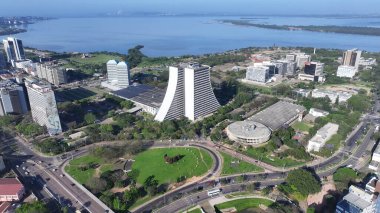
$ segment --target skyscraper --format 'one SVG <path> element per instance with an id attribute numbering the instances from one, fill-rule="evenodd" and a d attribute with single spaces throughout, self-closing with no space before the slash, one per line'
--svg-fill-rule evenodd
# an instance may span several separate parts
<path id="1" fill-rule="evenodd" d="M 167 90 L 162 104 L 156 115 L 155 120 L 160 121 L 179 118 L 184 116 L 193 121 L 208 115 L 216 111 L 220 106 L 213 92 L 210 77 L 210 67 L 200 65 L 196 63 L 189 63 L 191 64 L 186 64 L 179 67 L 169 67 L 169 80 Z"/>
<path id="2" fill-rule="evenodd" d="M 23 46 L 22 41 L 13 37 L 8 37 L 7 39 L 3 40 L 4 48 L 5 51 L 7 56 L 7 62 L 12 64 L 14 67 L 14 61 L 24 60 L 25 59 L 25 55 Z"/>
<path id="3" fill-rule="evenodd" d="M 24 90 L 22 86 L 20 86 L 14 82 L 10 81 L 11 80 L 7 80 L 5 81 L 0 81 L 0 115 L 3 116 L 9 114 L 23 114 L 27 112 L 28 111 L 26 102 L 26 98 L 24 94 Z"/>
<path id="4" fill-rule="evenodd" d="M 343 57 L 342 65 L 349 66 L 354 66 L 357 70 L 359 66 L 359 61 L 361 57 L 361 51 L 360 51 L 356 49 L 352 49 L 350 50 L 346 50 L 348 51 L 344 52 Z"/>
<path id="5" fill-rule="evenodd" d="M 53 135 L 61 133 L 62 131 L 60 120 L 56 103 L 54 92 L 51 88 L 50 84 L 46 82 L 33 79 L 26 79 L 25 83 L 28 93 L 31 110 L 33 120 L 37 123 L 42 126 L 46 126 L 49 134 Z"/>

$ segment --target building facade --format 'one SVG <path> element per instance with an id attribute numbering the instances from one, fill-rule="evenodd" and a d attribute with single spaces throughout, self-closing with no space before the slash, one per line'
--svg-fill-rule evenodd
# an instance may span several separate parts
<path id="1" fill-rule="evenodd" d="M 210 67 L 200 65 L 197 63 L 192 63 L 188 64 L 183 64 L 178 67 L 169 67 L 169 81 L 165 96 L 154 120 L 161 121 L 171 119 L 176 119 L 184 116 L 188 118 L 189 120 L 194 121 L 211 114 L 217 110 L 220 106 L 213 92 L 210 76 Z"/>
<path id="2" fill-rule="evenodd" d="M 310 139 L 308 143 L 307 150 L 309 152 L 314 151 L 319 152 L 322 147 L 324 146 L 327 141 L 331 139 L 331 137 L 337 133 L 340 125 L 332 123 L 327 123 L 327 124 L 317 131 L 316 135 L 315 135 Z"/>
<path id="3" fill-rule="evenodd" d="M 37 63 L 36 65 L 36 69 L 38 78 L 43 79 L 54 85 L 59 86 L 60 84 L 64 84 L 67 83 L 67 78 L 66 71 L 63 67 L 57 66 L 53 64 L 45 63 L 46 64 Z"/>
<path id="4" fill-rule="evenodd" d="M 342 77 L 353 78 L 355 75 L 357 71 L 357 70 L 354 66 L 350 66 L 342 65 L 338 67 L 337 72 L 337 77 Z"/>
<path id="5" fill-rule="evenodd" d="M 269 79 L 269 67 L 265 66 L 250 66 L 247 68 L 246 75 L 246 80 L 251 81 L 263 83 L 266 83 Z"/>
<path id="6" fill-rule="evenodd" d="M 26 79 L 25 83 L 28 93 L 31 110 L 33 120 L 40 125 L 46 127 L 50 135 L 60 134 L 62 131 L 60 120 L 56 103 L 54 92 L 51 87 L 49 83 L 43 81 L 39 81 L 35 79 Z"/>
<path id="7" fill-rule="evenodd" d="M 316 76 L 321 76 L 323 74 L 324 68 L 324 63 L 316 62 L 307 62 L 306 64 L 305 62 L 304 73 L 306 74 Z"/>
<path id="8" fill-rule="evenodd" d="M 352 66 L 358 69 L 359 65 L 360 57 L 361 59 L 361 54 L 362 52 L 357 49 L 352 49 L 350 50 L 346 50 L 348 51 L 344 52 L 342 61 L 342 65 L 348 66 Z"/>
<path id="9" fill-rule="evenodd" d="M 119 62 L 115 60 L 111 60 L 107 62 L 107 82 L 103 82 L 102 85 L 111 89 L 112 90 L 117 90 L 121 89 L 126 88 L 131 85 L 130 84 L 130 71 L 127 62 Z"/>
<path id="10" fill-rule="evenodd" d="M 28 111 L 27 106 L 26 99 L 23 87 L 9 80 L 4 80 L 6 81 L 0 81 L 0 112 L 0 116 L 3 116 L 9 114 L 23 114 L 27 112 Z"/>
<path id="11" fill-rule="evenodd" d="M 25 58 L 25 54 L 23 46 L 22 41 L 13 37 L 8 37 L 7 39 L 3 40 L 4 49 L 6 53 L 7 57 L 7 62 L 12 64 L 13 66 L 14 61 L 18 61 L 26 59 Z"/>

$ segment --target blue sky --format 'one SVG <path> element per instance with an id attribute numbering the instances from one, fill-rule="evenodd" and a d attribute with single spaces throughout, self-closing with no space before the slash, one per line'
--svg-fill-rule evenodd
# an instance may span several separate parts
<path id="1" fill-rule="evenodd" d="M 278 14 L 283 15 L 300 14 L 380 14 L 380 0 L 1 0 L 0 11 L 0 16 L 10 16 L 33 15 L 58 17 L 73 16 L 91 16 L 105 14 L 124 14 L 142 12 L 153 12 L 183 14 L 184 13 L 218 13 L 264 15 L 262 14 L 274 15 Z"/>

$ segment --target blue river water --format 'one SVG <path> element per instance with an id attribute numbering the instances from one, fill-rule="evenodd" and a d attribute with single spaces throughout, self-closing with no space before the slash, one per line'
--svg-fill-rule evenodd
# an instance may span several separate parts
<path id="1" fill-rule="evenodd" d="M 380 51 L 380 36 L 369 36 L 329 33 L 325 33 L 301 31 L 283 31 L 240 26 L 221 23 L 217 20 L 230 19 L 240 19 L 240 17 L 154 17 L 113 17 L 91 18 L 62 18 L 39 22 L 28 26 L 26 33 L 17 34 L 16 37 L 22 39 L 25 46 L 46 50 L 51 50 L 59 52 L 84 52 L 105 51 L 126 53 L 129 48 L 140 44 L 145 46 L 142 52 L 149 56 L 178 56 L 188 54 L 200 54 L 221 52 L 234 49 L 248 47 L 286 46 L 299 47 L 333 48 L 342 49 L 357 48 L 369 51 Z M 249 17 L 254 23 L 298 25 L 327 25 L 380 27 L 380 18 L 330 18 L 296 17 Z"/>

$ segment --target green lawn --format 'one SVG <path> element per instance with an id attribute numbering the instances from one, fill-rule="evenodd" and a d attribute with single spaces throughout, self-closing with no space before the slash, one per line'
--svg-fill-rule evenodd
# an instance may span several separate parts
<path id="1" fill-rule="evenodd" d="M 198 208 L 196 209 L 194 209 L 190 211 L 186 211 L 186 213 L 202 213 L 202 211 Z"/>
<path id="2" fill-rule="evenodd" d="M 92 57 L 88 58 L 81 58 L 81 55 L 71 57 L 67 59 L 69 63 L 65 65 L 65 67 L 70 68 L 74 68 L 81 69 L 82 72 L 93 75 L 92 74 L 97 71 L 95 69 L 100 69 L 105 68 L 107 61 L 114 59 L 116 60 L 120 60 L 122 59 L 118 56 L 113 55 L 109 54 L 99 53 L 94 53 L 96 54 L 91 54 Z"/>
<path id="3" fill-rule="evenodd" d="M 327 141 L 322 149 L 320 149 L 320 152 L 316 152 L 317 155 L 322 155 L 320 156 L 328 157 L 335 153 L 339 148 L 342 140 L 343 140 L 343 136 L 339 134 L 336 134 L 332 136 L 330 140 Z M 332 147 L 330 148 L 325 148 L 327 147 Z"/>
<path id="4" fill-rule="evenodd" d="M 205 151 L 201 149 L 195 148 L 165 148 L 151 149 L 143 152 L 139 154 L 135 157 L 135 161 L 132 166 L 132 169 L 135 169 L 139 171 L 137 182 L 142 184 L 147 178 L 153 174 L 160 184 L 167 183 L 176 182 L 178 177 L 185 176 L 186 178 L 190 178 L 194 176 L 200 176 L 206 173 L 212 166 L 213 160 L 209 154 Z M 164 159 L 164 154 L 166 154 L 172 157 L 178 155 L 184 155 L 184 157 L 177 162 L 172 164 L 167 164 Z"/>
<path id="5" fill-rule="evenodd" d="M 307 124 L 304 122 L 297 122 L 292 125 L 293 129 L 304 132 L 308 132 L 309 130 L 312 126 L 308 124 Z"/>
<path id="6" fill-rule="evenodd" d="M 223 158 L 223 162 L 222 175 L 226 175 L 243 173 L 250 172 L 260 172 L 264 171 L 262 168 L 252 164 L 248 163 L 244 161 L 240 161 L 237 165 L 233 165 L 232 162 L 237 162 L 240 160 L 225 153 L 221 153 L 221 154 Z"/>
<path id="7" fill-rule="evenodd" d="M 219 210 L 229 208 L 235 207 L 238 212 L 246 209 L 253 208 L 258 208 L 260 204 L 267 206 L 270 206 L 273 202 L 269 200 L 265 199 L 257 198 L 246 198 L 242 199 L 234 200 L 223 203 L 216 205 L 216 206 Z"/>
<path id="8" fill-rule="evenodd" d="M 294 160 L 290 158 L 285 158 L 273 157 L 268 154 L 270 153 L 262 153 L 257 150 L 258 149 L 252 148 L 250 148 L 245 151 L 245 154 L 259 160 L 263 162 L 271 165 L 277 167 L 288 167 L 299 166 L 305 164 L 304 162 Z"/>
<path id="9" fill-rule="evenodd" d="M 100 166 L 100 172 L 102 173 L 113 169 L 112 165 L 108 164 L 105 164 L 101 165 L 102 162 L 101 159 L 91 155 L 87 155 L 73 160 L 69 162 L 69 164 L 65 167 L 65 171 L 72 177 L 79 182 L 79 183 L 84 184 L 88 181 L 88 179 L 94 176 L 96 169 L 94 168 L 90 168 L 84 171 L 83 171 L 78 168 L 82 165 L 91 164 L 99 164 Z"/>

